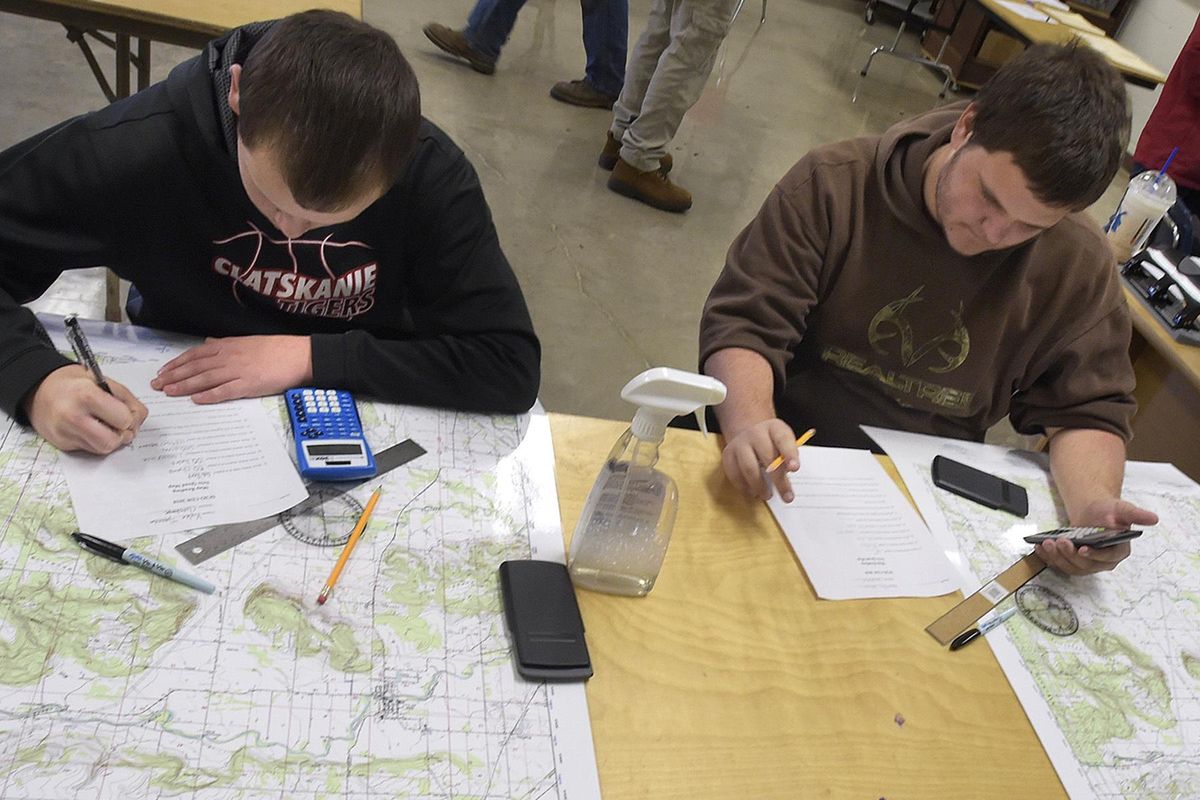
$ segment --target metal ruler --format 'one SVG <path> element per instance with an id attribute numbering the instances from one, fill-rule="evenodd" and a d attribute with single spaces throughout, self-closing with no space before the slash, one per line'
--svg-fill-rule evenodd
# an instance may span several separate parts
<path id="1" fill-rule="evenodd" d="M 193 565 L 197 565 L 281 524 L 281 514 L 250 521 L 216 526 L 176 546 L 176 550 Z M 375 455 L 377 473 L 370 478 L 358 481 L 321 484 L 321 492 L 313 494 L 283 513 L 295 516 L 309 511 L 336 497 L 352 490 L 361 485 L 375 480 L 386 473 L 413 460 L 427 452 L 410 438 Z"/>

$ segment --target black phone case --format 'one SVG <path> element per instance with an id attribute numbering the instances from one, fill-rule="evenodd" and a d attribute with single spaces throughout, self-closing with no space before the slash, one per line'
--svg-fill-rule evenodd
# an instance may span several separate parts
<path id="1" fill-rule="evenodd" d="M 503 561 L 499 569 L 501 590 L 507 623 L 514 642 L 517 672 L 523 677 L 534 680 L 584 680 L 592 676 L 593 672 L 584 637 L 583 623 L 567 568 L 561 563 L 532 560 Z"/>
<path id="2" fill-rule="evenodd" d="M 934 457 L 931 468 L 934 485 L 993 509 L 1004 510 L 1022 518 L 1028 516 L 1028 496 L 1026 490 L 1021 486 L 939 455 Z"/>

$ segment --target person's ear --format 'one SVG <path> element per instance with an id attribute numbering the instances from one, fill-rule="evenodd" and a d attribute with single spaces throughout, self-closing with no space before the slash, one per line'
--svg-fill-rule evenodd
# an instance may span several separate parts
<path id="1" fill-rule="evenodd" d="M 230 68 L 230 73 L 231 83 L 228 96 L 228 101 L 230 108 L 236 116 L 239 112 L 240 92 L 239 94 L 240 76 L 242 68 L 240 64 L 233 64 Z"/>
<path id="2" fill-rule="evenodd" d="M 950 143 L 953 149 L 957 150 L 967 143 L 970 139 L 973 132 L 974 123 L 977 111 L 974 103 L 970 103 L 956 122 L 951 135 Z"/>

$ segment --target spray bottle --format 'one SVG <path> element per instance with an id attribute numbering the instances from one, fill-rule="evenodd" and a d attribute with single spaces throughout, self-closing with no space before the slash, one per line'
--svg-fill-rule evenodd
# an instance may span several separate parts
<path id="1" fill-rule="evenodd" d="M 572 539 L 568 564 L 574 583 L 586 589 L 642 597 L 653 588 L 665 555 L 679 503 L 675 480 L 655 468 L 667 424 L 676 416 L 695 412 L 702 431 L 706 432 L 704 406 L 722 402 L 727 388 L 715 379 L 669 368 L 653 368 L 635 377 L 621 391 L 622 398 L 639 406 L 630 428 L 617 440 L 589 494 Z"/>

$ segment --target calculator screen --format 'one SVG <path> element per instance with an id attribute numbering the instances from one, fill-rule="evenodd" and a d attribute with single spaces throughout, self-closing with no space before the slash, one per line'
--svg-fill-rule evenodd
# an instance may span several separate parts
<path id="1" fill-rule="evenodd" d="M 362 450 L 361 446 L 354 444 L 306 444 L 305 448 L 308 453 L 313 456 L 342 455 L 354 455 L 361 454 Z"/>

